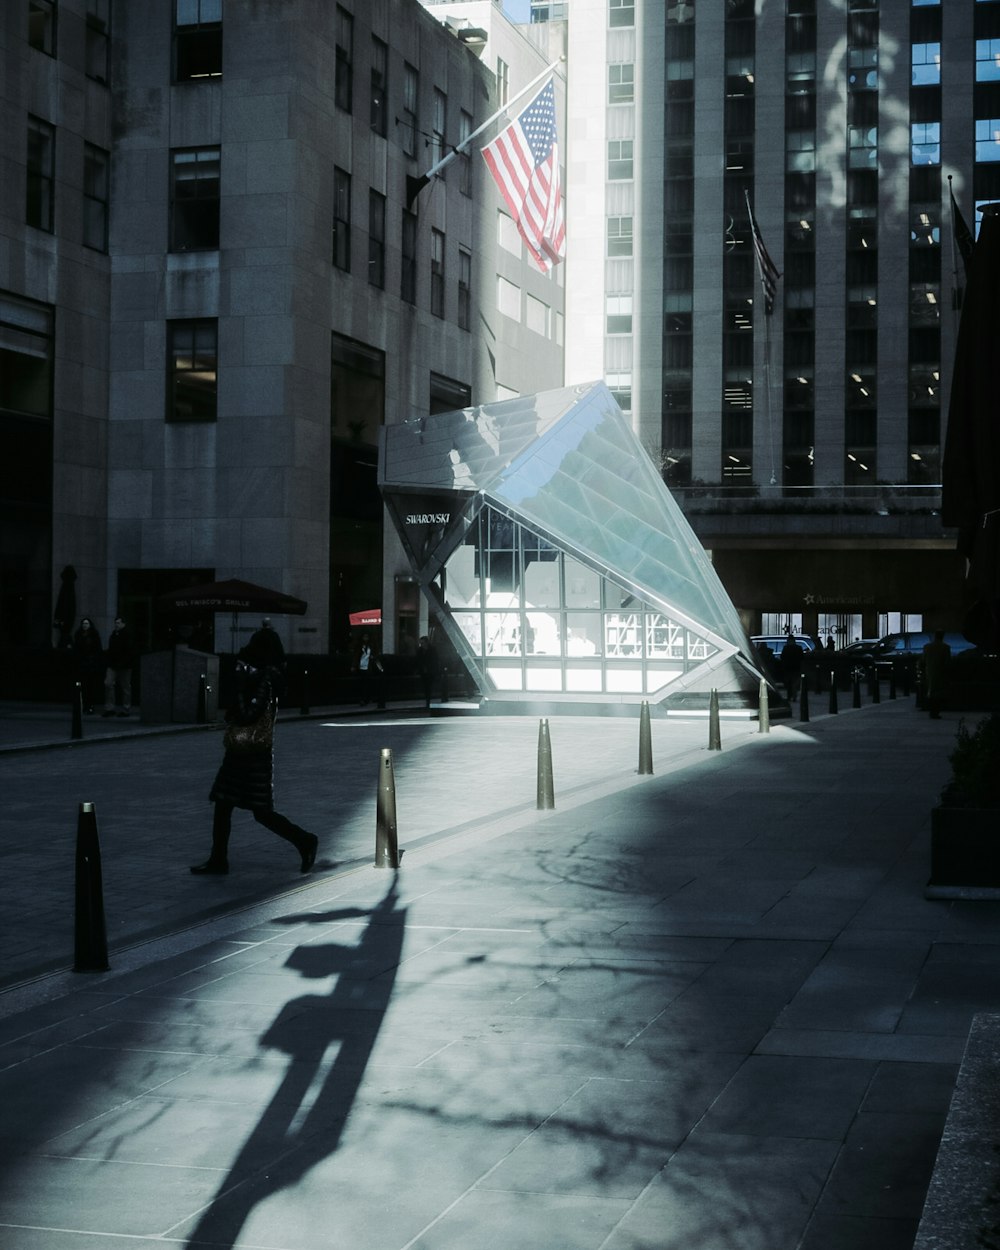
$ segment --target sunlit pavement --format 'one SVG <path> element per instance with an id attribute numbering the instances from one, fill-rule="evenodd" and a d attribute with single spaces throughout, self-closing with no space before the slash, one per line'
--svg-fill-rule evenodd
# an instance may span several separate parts
<path id="1" fill-rule="evenodd" d="M 653 721 L 653 777 L 637 776 L 637 722 L 551 718 L 555 810 L 536 811 L 537 720 L 393 715 L 290 721 L 279 728 L 276 806 L 322 838 L 316 873 L 301 878 L 293 851 L 247 818 L 236 818 L 228 878 L 191 878 L 186 867 L 206 855 L 211 815 L 206 796 L 222 746 L 215 731 L 111 741 L 63 750 L 0 754 L 3 791 L 0 1035 L 0 1244 L 7 1250 L 68 1250 L 161 1244 L 371 1250 L 892 1250 L 911 1246 L 972 1014 L 1000 1009 L 1000 913 L 994 903 L 926 902 L 930 812 L 946 777 L 958 716 L 933 721 L 902 699 L 758 731 L 754 723 L 722 720 L 722 751 L 708 751 L 706 721 Z M 75 815 L 82 800 L 97 806 L 111 971 L 72 974 Z M 379 752 L 392 748 L 402 865 L 398 873 L 373 867 Z"/>

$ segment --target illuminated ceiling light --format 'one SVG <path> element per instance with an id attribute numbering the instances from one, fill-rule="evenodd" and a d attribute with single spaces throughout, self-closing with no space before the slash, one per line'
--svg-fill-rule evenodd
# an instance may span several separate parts
<path id="1" fill-rule="evenodd" d="M 739 464 L 740 462 L 738 458 L 730 454 L 728 457 L 729 460 L 734 463 Z"/>
<path id="2" fill-rule="evenodd" d="M 873 297 L 867 300 L 868 305 L 874 307 L 877 303 L 876 299 Z"/>
<path id="3" fill-rule="evenodd" d="M 934 370 L 936 371 L 932 371 L 932 376 L 936 382 L 937 379 L 938 381 L 940 376 L 938 371 Z"/>
<path id="4" fill-rule="evenodd" d="M 800 384 L 807 385 L 808 383 L 808 379 L 802 376 L 798 376 L 796 379 Z"/>
<path id="5" fill-rule="evenodd" d="M 800 227 L 804 230 L 810 230 L 811 226 L 809 222 L 804 219 L 800 219 L 799 223 Z"/>
<path id="6" fill-rule="evenodd" d="M 919 221 L 921 225 L 926 226 L 930 226 L 930 219 L 928 213 L 922 212 L 919 216 Z"/>
<path id="7" fill-rule="evenodd" d="M 857 383 L 861 383 L 862 379 L 860 375 L 856 373 L 851 373 L 851 379 Z"/>
<path id="8" fill-rule="evenodd" d="M 748 72 L 746 75 L 747 82 L 752 84 L 755 81 L 753 72 Z"/>
<path id="9" fill-rule="evenodd" d="M 858 461 L 859 468 L 864 471 L 868 471 L 868 467 L 862 462 Z"/>
<path id="10" fill-rule="evenodd" d="M 934 306 L 937 302 L 936 295 L 932 292 L 928 291 L 926 294 L 927 301 Z"/>
<path id="11" fill-rule="evenodd" d="M 928 386 L 927 389 L 929 396 L 933 397 L 935 394 L 935 388 L 931 386 Z"/>
<path id="12" fill-rule="evenodd" d="M 865 249 L 867 249 L 868 245 L 867 240 L 863 238 L 861 240 L 861 246 Z"/>
<path id="13" fill-rule="evenodd" d="M 859 388 L 860 392 L 863 396 L 868 397 L 870 393 L 864 386 Z"/>
<path id="14" fill-rule="evenodd" d="M 917 462 L 921 462 L 922 458 L 919 454 L 915 452 L 910 452 L 910 458 Z"/>
<path id="15" fill-rule="evenodd" d="M 856 462 L 856 458 L 852 453 L 848 453 L 848 459 L 853 462 Z"/>

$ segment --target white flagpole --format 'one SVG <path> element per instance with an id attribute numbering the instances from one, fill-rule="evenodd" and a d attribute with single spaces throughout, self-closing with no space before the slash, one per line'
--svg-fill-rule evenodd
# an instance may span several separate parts
<path id="1" fill-rule="evenodd" d="M 551 73 L 565 60 L 565 56 L 560 56 L 513 96 L 506 101 L 504 105 L 481 124 L 450 152 L 434 164 L 423 174 L 418 177 L 407 177 L 407 208 L 411 205 L 416 196 L 430 180 L 434 176 L 458 156 L 462 154 L 472 141 L 534 87 Z"/>

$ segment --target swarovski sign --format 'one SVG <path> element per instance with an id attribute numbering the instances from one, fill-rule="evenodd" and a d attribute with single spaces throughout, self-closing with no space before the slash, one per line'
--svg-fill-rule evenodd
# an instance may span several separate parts
<path id="1" fill-rule="evenodd" d="M 406 526 L 429 525 L 447 525 L 450 521 L 450 513 L 446 512 L 438 512 L 436 513 L 414 513 L 406 514 L 405 519 Z"/>

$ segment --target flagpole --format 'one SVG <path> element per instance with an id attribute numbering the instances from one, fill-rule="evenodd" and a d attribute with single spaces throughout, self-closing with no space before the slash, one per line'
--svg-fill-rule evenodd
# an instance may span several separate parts
<path id="1" fill-rule="evenodd" d="M 961 303 L 957 259 L 956 236 L 955 201 L 952 188 L 952 175 L 948 175 L 950 208 L 951 223 L 952 227 L 950 240 L 953 272 L 953 292 L 952 307 L 954 311 L 960 310 Z"/>
<path id="2" fill-rule="evenodd" d="M 777 482 L 775 464 L 772 410 L 770 357 L 771 353 L 770 334 L 770 316 L 764 307 L 764 369 L 765 391 L 765 414 L 767 419 L 770 463 L 770 485 L 775 486 Z M 765 304 L 767 295 L 761 258 L 755 245 L 754 249 L 757 268 Z M 752 231 L 753 233 L 754 219 L 748 191 L 744 189 L 745 200 Z"/>
<path id="3" fill-rule="evenodd" d="M 458 156 L 462 154 L 475 137 L 491 125 L 529 91 L 550 74 L 565 60 L 565 56 L 560 56 L 506 102 L 447 154 L 430 167 L 425 173 L 417 177 L 407 175 L 407 209 L 411 207 L 415 198 L 431 179 Z"/>

